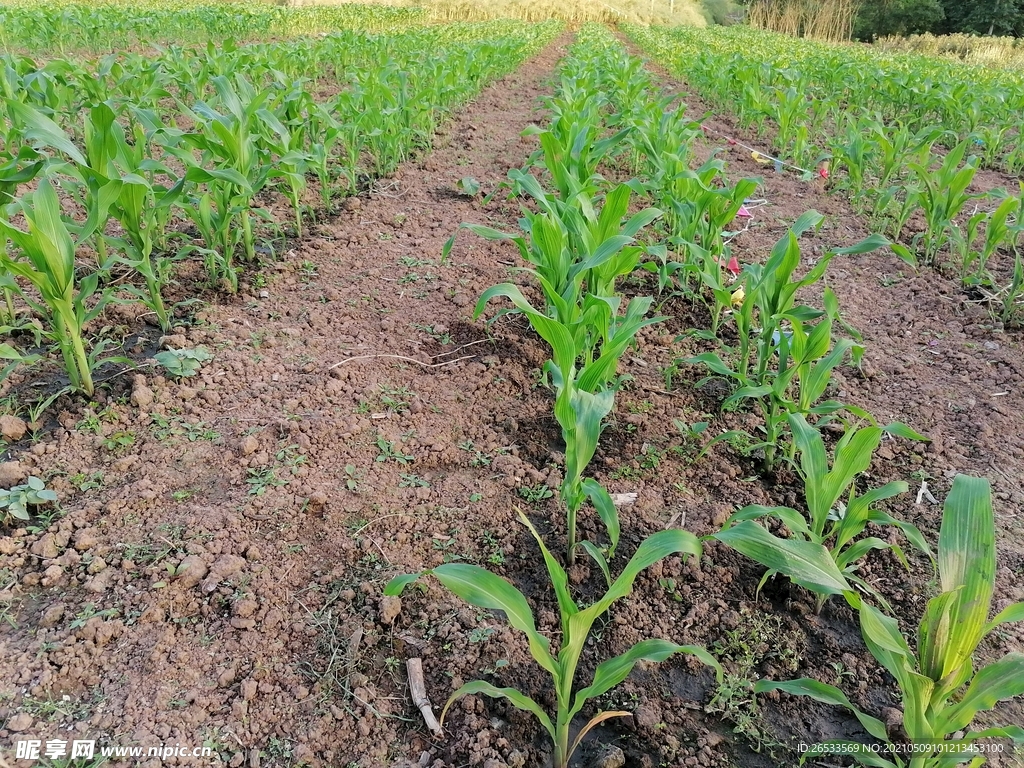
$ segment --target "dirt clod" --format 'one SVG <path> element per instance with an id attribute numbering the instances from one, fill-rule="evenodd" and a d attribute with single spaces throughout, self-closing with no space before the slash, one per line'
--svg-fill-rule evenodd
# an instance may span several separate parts
<path id="1" fill-rule="evenodd" d="M 39 620 L 39 626 L 43 628 L 50 628 L 56 626 L 63 617 L 66 611 L 66 606 L 62 603 L 55 603 L 47 608 L 43 613 Z"/>
<path id="2" fill-rule="evenodd" d="M 155 397 L 154 392 L 147 385 L 145 376 L 138 375 L 133 378 L 133 390 L 131 396 L 131 403 L 143 411 L 153 404 Z"/>
<path id="3" fill-rule="evenodd" d="M 5 488 L 9 488 L 22 482 L 28 475 L 28 469 L 19 461 L 0 462 L 0 487 Z"/>
<path id="4" fill-rule="evenodd" d="M 0 436 L 7 442 L 15 442 L 21 439 L 25 434 L 28 428 L 26 422 L 20 418 L 12 415 L 4 415 L 0 417 Z"/>
<path id="5" fill-rule="evenodd" d="M 604 753 L 590 764 L 590 768 L 622 768 L 625 764 L 626 760 L 625 755 L 621 748 L 614 746 L 609 746 Z"/>
<path id="6" fill-rule="evenodd" d="M 57 545 L 57 540 L 55 534 L 51 533 L 47 533 L 31 545 L 29 549 L 30 553 L 42 559 L 51 559 L 55 558 L 60 554 L 60 550 Z"/>
<path id="7" fill-rule="evenodd" d="M 381 598 L 379 609 L 379 615 L 381 624 L 389 627 L 393 623 L 400 613 L 402 608 L 402 602 L 400 597 L 396 596 L 385 596 Z"/>
<path id="8" fill-rule="evenodd" d="M 78 530 L 75 534 L 73 542 L 74 549 L 80 552 L 84 552 L 97 546 L 100 540 L 100 532 L 94 528 L 83 528 Z"/>
<path id="9" fill-rule="evenodd" d="M 184 558 L 178 567 L 176 573 L 177 582 L 184 588 L 188 589 L 193 587 L 200 583 L 206 576 L 208 572 L 208 567 L 205 561 L 199 556 L 194 555 Z"/>
<path id="10" fill-rule="evenodd" d="M 7 723 L 7 730 L 18 733 L 27 731 L 32 727 L 34 720 L 32 715 L 28 713 L 22 712 L 11 718 Z"/>

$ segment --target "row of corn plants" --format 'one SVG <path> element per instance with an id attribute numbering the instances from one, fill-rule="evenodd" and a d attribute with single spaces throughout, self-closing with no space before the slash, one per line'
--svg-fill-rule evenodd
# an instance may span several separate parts
<path id="1" fill-rule="evenodd" d="M 777 155 L 807 169 L 824 168 L 832 186 L 846 191 L 865 214 L 871 215 L 885 234 L 898 242 L 897 252 L 912 265 L 934 264 L 957 276 L 966 290 L 982 299 L 1005 325 L 1024 323 L 1024 223 L 1021 188 L 970 191 L 978 171 L 984 167 L 1000 167 L 1015 175 L 1024 165 L 1024 145 L 1020 141 L 1023 107 L 1020 74 L 965 68 L 918 56 L 899 54 L 881 56 L 875 52 L 787 38 L 749 29 L 710 30 L 629 28 L 635 39 L 713 102 L 736 113 L 742 125 L 763 135 L 770 126 Z M 924 224 L 916 233 L 907 225 L 920 219 Z"/>
<path id="2" fill-rule="evenodd" d="M 262 2 L 234 2 L 227 4 L 185 0 L 160 1 L 150 0 L 132 4 L 130 12 L 120 3 L 82 3 L 22 2 L 7 0 L 0 7 L 0 50 L 64 55 L 73 52 L 77 54 L 119 53 L 135 47 L 174 42 L 193 43 L 212 41 L 275 38 L 331 32 L 341 29 L 358 29 L 370 31 L 391 31 L 425 23 L 428 19 L 424 9 L 374 5 L 343 4 L 290 7 Z"/>
<path id="3" fill-rule="evenodd" d="M 330 210 L 336 197 L 354 193 L 366 179 L 389 174 L 412 152 L 427 147 L 440 119 L 490 80 L 505 73 L 555 34 L 558 26 L 503 23 L 464 25 L 385 36 L 345 33 L 295 43 L 192 49 L 180 59 L 171 53 L 152 61 L 141 57 L 85 63 L 57 59 L 39 67 L 24 57 L 7 57 L 0 116 L 0 288 L 4 291 L 0 320 L 13 341 L 30 338 L 37 350 L 47 338 L 61 350 L 72 389 L 92 394 L 94 370 L 105 361 L 103 342 L 89 343 L 86 327 L 110 300 L 141 302 L 165 332 L 174 324 L 175 308 L 163 299 L 178 259 L 202 258 L 211 282 L 231 291 L 237 290 L 239 262 L 256 263 L 261 239 L 285 231 L 264 206 L 275 191 L 291 204 L 293 234 L 302 235 L 303 216 L 310 210 Z M 308 76 L 324 61 L 334 57 L 342 92 L 321 97 L 321 85 Z M 40 356 L 5 343 L 4 358 L 12 363 L 35 362 Z M 305 203 L 304 193 L 310 180 L 319 187 L 319 205 Z M 44 318 L 41 330 L 32 313 Z"/>
<path id="4" fill-rule="evenodd" d="M 625 299 L 616 292 L 615 281 L 637 269 L 656 274 L 660 292 L 708 303 L 714 327 L 698 335 L 722 348 L 677 362 L 701 366 L 730 383 L 732 392 L 724 408 L 754 406 L 763 416 L 762 434 L 753 446 L 763 452 L 766 472 L 788 463 L 803 482 L 807 509 L 754 506 L 739 509 L 712 537 L 767 567 L 762 584 L 776 573 L 815 593 L 819 611 L 830 596 L 842 596 L 858 613 L 867 650 L 896 678 L 906 712 L 905 731 L 916 748 L 903 760 L 881 721 L 857 709 L 840 689 L 809 679 L 757 682 L 756 693 L 782 691 L 849 708 L 882 748 L 836 743 L 815 748 L 823 755 L 840 748 L 866 765 L 927 768 L 985 759 L 970 750 L 978 739 L 996 737 L 1024 740 L 1024 729 L 1014 726 L 969 730 L 975 715 L 1024 692 L 1024 654 L 1014 653 L 977 671 L 971 659 L 980 641 L 1002 623 L 1024 619 L 1024 603 L 1011 606 L 989 621 L 995 558 L 991 495 L 987 481 L 959 475 L 946 502 L 937 555 L 918 528 L 879 509 L 879 503 L 908 491 L 902 480 L 863 490 L 874 452 L 886 435 L 922 439 L 904 424 L 878 425 L 866 411 L 826 398 L 831 371 L 863 353 L 856 332 L 842 321 L 836 298 L 826 287 L 822 311 L 796 302 L 796 291 L 819 281 L 833 258 L 886 245 L 881 236 L 827 254 L 806 272 L 800 265 L 799 236 L 819 225 L 822 217 L 811 211 L 797 221 L 763 264 L 740 264 L 729 249 L 727 228 L 758 180 L 728 184 L 721 161 L 690 169 L 689 147 L 701 128 L 659 91 L 641 65 L 603 28 L 586 27 L 562 68 L 558 95 L 549 101 L 551 124 L 531 131 L 540 141 L 533 168 L 511 170 L 508 186 L 524 203 L 519 235 L 469 223 L 462 226 L 488 239 L 513 241 L 527 266 L 521 269 L 541 301 L 532 302 L 514 282 L 494 286 L 481 296 L 476 316 L 495 298 L 506 298 L 529 323 L 552 350 L 544 369 L 554 391 L 554 412 L 566 445 L 565 476 L 560 495 L 566 511 L 567 553 L 560 563 L 529 519 L 521 517 L 541 549 L 561 615 L 562 639 L 558 654 L 538 631 L 526 597 L 508 582 L 474 565 L 450 564 L 393 579 L 386 592 L 396 594 L 429 572 L 452 593 L 478 607 L 502 611 L 511 625 L 526 634 L 533 659 L 552 676 L 557 706 L 554 718 L 524 692 L 482 681 L 469 682 L 453 693 L 444 708 L 469 693 L 501 697 L 536 716 L 554 742 L 553 763 L 561 768 L 592 726 L 628 712 L 597 712 L 572 735 L 571 720 L 593 699 L 623 680 L 638 660 L 660 661 L 677 652 L 690 653 L 714 669 L 721 684 L 723 668 L 703 648 L 650 639 L 597 666 L 591 685 L 574 689 L 575 673 L 592 623 L 630 590 L 639 571 L 671 553 L 701 557 L 702 542 L 683 530 L 664 531 L 647 538 L 615 579 L 612 558 L 621 532 L 617 512 L 603 486 L 583 474 L 597 447 L 603 421 L 614 407 L 616 364 L 641 327 L 665 318 L 646 318 L 653 297 Z M 869 528 L 894 528 L 939 571 L 941 593 L 930 602 L 921 626 L 918 654 L 912 652 L 884 595 L 858 571 L 871 551 L 889 550 L 909 569 L 912 560 L 900 545 L 871 534 Z M 604 598 L 582 608 L 571 595 L 565 570 L 579 547 L 592 556 L 609 586 Z M 588 498 L 606 527 L 609 546 L 575 539 L 576 516 Z M 637 177 L 624 185 L 607 182 L 600 170 L 611 165 L 632 170 Z M 830 457 L 821 430 L 826 424 L 843 429 Z M 659 204 L 629 215 L 631 193 Z M 719 324 L 735 325 L 736 346 L 719 341 Z M 770 532 L 769 519 L 786 527 L 788 537 Z M 854 338 L 833 338 L 838 327 Z M 736 436 L 727 431 L 710 442 Z"/>
<path id="5" fill-rule="evenodd" d="M 398 594 L 410 583 L 430 572 L 446 589 L 477 607 L 503 611 L 510 624 L 525 634 L 535 661 L 552 677 L 557 707 L 553 719 L 535 699 L 516 689 L 479 681 L 468 682 L 452 694 L 444 710 L 464 695 L 479 694 L 503 698 L 535 716 L 552 739 L 555 768 L 565 768 L 586 733 L 607 719 L 631 715 L 625 711 L 599 711 L 573 733 L 572 721 L 588 704 L 624 680 L 639 661 L 659 662 L 678 652 L 691 654 L 721 674 L 720 664 L 703 648 L 659 639 L 644 640 L 625 652 L 598 665 L 589 684 L 578 688 L 575 675 L 593 625 L 615 602 L 629 594 L 640 572 L 670 555 L 699 558 L 703 549 L 694 534 L 681 530 L 665 530 L 647 537 L 614 579 L 611 571 L 619 536 L 619 518 L 609 493 L 595 480 L 585 476 L 622 379 L 617 373 L 618 361 L 642 328 L 664 319 L 648 316 L 653 297 L 635 297 L 626 302 L 616 288 L 616 281 L 635 270 L 644 250 L 636 237 L 663 213 L 653 207 L 628 215 L 635 183 L 610 184 L 598 173 L 598 166 L 624 149 L 625 130 L 606 135 L 604 116 L 610 102 L 602 84 L 608 70 L 618 64 L 603 26 L 585 26 L 561 68 L 557 94 L 549 100 L 550 124 L 530 130 L 541 146 L 526 168 L 509 171 L 508 187 L 523 203 L 518 235 L 471 223 L 462 227 L 488 239 L 514 242 L 526 266 L 519 269 L 540 299 L 532 304 L 519 285 L 511 282 L 494 286 L 483 293 L 474 313 L 479 317 L 491 299 L 507 298 L 513 311 L 524 315 L 552 352 L 543 370 L 554 392 L 553 412 L 565 442 L 565 472 L 559 495 L 565 508 L 566 551 L 560 563 L 533 524 L 521 515 L 541 551 L 562 619 L 559 651 L 553 653 L 550 640 L 538 632 L 527 598 L 509 582 L 477 566 L 458 563 L 442 565 L 427 572 L 396 577 L 387 587 L 387 594 Z M 581 606 L 571 592 L 566 571 L 580 548 L 592 557 L 606 580 L 606 593 L 592 604 Z M 609 542 L 605 547 L 577 538 L 577 516 L 588 499 L 605 526 Z"/>

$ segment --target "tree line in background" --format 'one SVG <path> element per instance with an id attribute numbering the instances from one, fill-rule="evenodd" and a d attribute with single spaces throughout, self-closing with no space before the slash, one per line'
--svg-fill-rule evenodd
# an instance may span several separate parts
<path id="1" fill-rule="evenodd" d="M 930 32 L 936 34 L 960 33 L 1020 37 L 1024 36 L 1024 0 L 858 0 L 738 0 L 751 24 L 787 33 L 819 38 L 872 40 L 880 37 Z M 728 0 L 703 0 L 708 13 L 717 23 L 726 23 L 736 18 L 736 7 Z M 818 33 L 819 26 L 831 27 L 834 22 L 844 28 L 838 36 Z"/>
<path id="2" fill-rule="evenodd" d="M 964 33 L 985 35 L 1024 36 L 1024 0 L 864 0 L 857 15 L 854 30 L 855 36 L 861 40 L 890 35 L 903 35 L 924 32 L 939 34 Z"/>

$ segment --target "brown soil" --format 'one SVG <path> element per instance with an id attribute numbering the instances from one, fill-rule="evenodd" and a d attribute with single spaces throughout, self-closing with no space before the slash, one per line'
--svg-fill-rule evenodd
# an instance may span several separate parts
<path id="1" fill-rule="evenodd" d="M 440 263 L 441 246 L 463 220 L 514 228 L 518 205 L 499 196 L 487 206 L 456 194 L 457 180 L 472 175 L 488 193 L 532 152 L 534 141 L 519 135 L 532 119 L 566 40 L 483 93 L 453 121 L 427 158 L 409 163 L 286 253 L 266 289 L 208 309 L 180 332 L 189 347 L 204 345 L 216 355 L 196 379 L 175 383 L 151 372 L 112 380 L 96 406 L 100 435 L 87 430 L 85 405 L 67 409 L 44 439 L 12 447 L 21 470 L 48 477 L 66 512 L 45 530 L 17 529 L 0 538 L 0 742 L 83 734 L 106 743 L 209 745 L 230 765 L 543 766 L 545 743 L 534 720 L 502 702 L 470 696 L 452 710 L 445 740 L 432 742 L 409 699 L 403 662 L 422 656 L 428 693 L 438 707 L 461 682 L 482 676 L 529 692 L 547 706 L 554 697 L 520 638 L 498 618 L 468 608 L 428 579 L 397 603 L 381 598 L 388 578 L 456 559 L 479 563 L 512 580 L 530 599 L 542 631 L 557 632 L 557 611 L 533 543 L 515 517 L 521 506 L 558 550 L 565 534 L 557 499 L 528 502 L 521 490 L 558 484 L 562 448 L 547 389 L 536 385 L 546 351 L 521 320 L 504 318 L 488 328 L 471 317 L 477 297 L 519 262 L 516 250 L 462 233 L 447 263 Z M 987 475 L 996 491 L 999 532 L 998 608 L 1024 597 L 1024 538 L 1017 510 L 1024 499 L 1021 338 L 1002 333 L 949 282 L 931 272 L 912 273 L 894 257 L 880 253 L 834 260 L 828 276 L 848 320 L 865 335 L 864 373 L 846 369 L 834 377 L 840 395 L 885 420 L 902 420 L 932 438 L 930 444 L 886 443 L 871 473 L 875 482 L 926 476 L 936 498 L 943 498 L 956 471 Z M 896 718 L 891 683 L 865 651 L 852 613 L 835 601 L 816 617 L 809 596 L 777 579 L 754 601 L 761 568 L 711 542 L 699 564 L 670 559 L 640 576 L 633 595 L 616 605 L 585 654 L 581 674 L 647 636 L 707 645 L 740 676 L 813 677 L 842 686 L 855 702 L 879 717 Z M 702 373 L 684 368 L 668 390 L 660 370 L 696 347 L 675 335 L 700 320 L 689 306 L 674 300 L 662 307 L 674 320 L 647 330 L 623 368 L 635 378 L 621 396 L 592 468 L 612 493 L 637 492 L 637 503 L 621 509 L 624 557 L 649 533 L 674 524 L 708 535 L 740 504 L 802 503 L 792 479 L 759 477 L 755 462 L 719 445 L 702 459 L 670 422 L 711 419 L 713 432 L 745 418 L 718 415 L 720 393 L 690 386 Z M 598 704 L 635 713 L 594 731 L 580 752 L 581 765 L 615 743 L 633 766 L 795 766 L 793 743 L 864 735 L 855 721 L 837 710 L 786 697 L 767 698 L 755 712 L 742 689 L 711 707 L 713 676 L 680 656 L 656 667 L 643 666 Z M 829 217 L 821 233 L 804 239 L 807 259 L 868 234 L 843 201 L 791 176 L 767 173 L 746 153 L 724 145 L 730 175 L 764 174 L 763 206 L 734 247 L 742 262 L 763 257 L 796 216 L 812 206 Z M 867 570 L 900 609 L 905 630 L 916 622 L 926 589 L 927 571 L 908 576 L 890 557 L 877 556 Z M 910 495 L 891 505 L 934 537 L 941 510 Z M 1011 625 L 984 649 L 991 656 L 1024 644 L 1022 629 Z M 571 574 L 583 600 L 599 591 L 600 575 L 580 564 Z M 121 431 L 134 434 L 133 447 L 111 451 L 103 442 Z M 1024 722 L 1024 707 L 1015 701 L 999 711 L 1003 722 Z M 731 134 L 729 121 L 714 117 L 707 125 Z M 625 289 L 642 293 L 651 287 L 637 277 Z M 583 535 L 597 536 L 597 525 L 585 516 Z M 687 96 L 694 114 L 706 107 Z"/>

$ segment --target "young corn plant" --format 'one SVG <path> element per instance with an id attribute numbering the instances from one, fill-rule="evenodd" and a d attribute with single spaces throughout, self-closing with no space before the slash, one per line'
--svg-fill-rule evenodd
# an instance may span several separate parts
<path id="1" fill-rule="evenodd" d="M 560 93 L 549 105 L 553 113 L 553 119 L 547 128 L 529 127 L 524 135 L 537 135 L 542 148 L 531 160 L 531 165 L 541 160 L 550 173 L 559 199 L 568 202 L 581 188 L 593 194 L 601 178 L 597 173 L 598 164 L 622 144 L 632 129 L 627 127 L 610 136 L 600 138 L 603 122 L 600 109 L 608 102 L 606 96 L 596 93 L 589 82 L 563 75 Z"/>
<path id="2" fill-rule="evenodd" d="M 957 240 L 957 245 L 966 240 L 966 247 L 960 247 L 961 283 L 966 286 L 990 285 L 993 281 L 987 265 L 1000 249 L 1014 244 L 1015 236 L 1013 220 L 1020 221 L 1021 196 L 1007 195 L 991 213 L 982 212 L 972 216 L 968 223 L 968 230 L 964 237 Z M 975 222 L 980 217 L 984 225 L 984 235 L 980 250 L 974 250 L 970 246 L 977 231 Z M 975 225 L 973 232 L 971 224 Z"/>
<path id="3" fill-rule="evenodd" d="M 723 530 L 712 536 L 768 568 L 759 588 L 776 572 L 790 577 L 791 564 L 799 552 L 812 553 L 817 561 L 830 557 L 840 574 L 888 609 L 884 599 L 874 588 L 857 574 L 860 562 L 871 550 L 890 549 L 908 570 L 910 566 L 901 547 L 876 537 L 859 538 L 868 524 L 896 526 L 919 551 L 931 556 L 930 547 L 917 528 L 874 508 L 876 503 L 907 491 L 907 482 L 892 482 L 860 494 L 855 485 L 857 478 L 869 467 L 874 452 L 885 434 L 907 434 L 907 428 L 899 423 L 880 428 L 874 425 L 848 428 L 836 446 L 831 469 L 828 464 L 828 455 L 819 431 L 808 424 L 801 414 L 789 414 L 788 419 L 798 457 L 794 465 L 803 481 L 807 505 L 807 515 L 788 507 L 746 506 L 728 520 Z M 792 535 L 784 540 L 754 522 L 773 517 L 786 525 Z M 816 609 L 819 613 L 832 591 L 818 590 L 812 584 L 810 588 L 817 593 Z"/>
<path id="4" fill-rule="evenodd" d="M 937 170 L 932 170 L 927 163 L 909 163 L 921 191 L 918 202 L 922 209 L 926 220 L 926 230 L 914 239 L 920 241 L 925 264 L 932 264 L 940 250 L 951 241 L 953 231 L 956 226 L 955 220 L 972 197 L 967 191 L 978 169 L 977 158 L 971 157 L 960 167 L 970 142 L 964 141 L 959 144 L 946 156 Z"/>
<path id="5" fill-rule="evenodd" d="M 525 235 L 514 235 L 484 226 L 466 223 L 459 226 L 489 240 L 513 241 L 530 267 L 522 270 L 537 280 L 544 294 L 547 315 L 568 328 L 575 334 L 594 325 L 586 316 L 595 311 L 602 312 L 594 301 L 585 301 L 585 296 L 614 298 L 616 278 L 634 271 L 643 248 L 632 244 L 640 230 L 660 215 L 660 211 L 650 208 L 640 211 L 623 224 L 631 193 L 629 185 L 621 185 L 608 194 L 599 214 L 588 193 L 579 189 L 572 203 L 565 203 L 546 193 L 533 176 L 514 170 L 508 174 L 514 185 L 532 196 L 541 211 L 535 213 L 524 206 L 519 224 Z M 443 257 L 447 258 L 455 239 L 454 234 L 444 246 Z M 584 346 L 578 338 L 576 343 L 591 352 L 596 341 Z"/>
<path id="6" fill-rule="evenodd" d="M 449 563 L 424 572 L 396 577 L 385 588 L 385 595 L 399 595 L 409 583 L 431 574 L 449 591 L 477 608 L 502 612 L 510 625 L 526 636 L 531 654 L 540 667 L 550 675 L 555 692 L 556 708 L 553 718 L 531 697 L 514 688 L 500 687 L 485 681 L 470 681 L 456 690 L 447 701 L 441 715 L 442 724 L 451 705 L 463 696 L 481 694 L 496 698 L 505 698 L 514 706 L 534 715 L 551 738 L 553 746 L 552 761 L 554 768 L 567 768 L 570 758 L 586 734 L 598 724 L 612 718 L 629 716 L 625 711 L 600 711 L 578 730 L 573 738 L 571 723 L 589 701 L 601 696 L 623 681 L 639 661 L 659 662 L 676 653 L 688 653 L 714 669 L 720 683 L 722 678 L 721 666 L 706 650 L 698 646 L 685 646 L 659 639 L 643 640 L 624 653 L 599 664 L 589 685 L 575 690 L 577 667 L 594 623 L 617 601 L 631 593 L 634 581 L 641 571 L 671 555 L 701 557 L 701 544 L 691 533 L 679 530 L 660 531 L 645 539 L 608 590 L 597 602 L 585 607 L 578 605 L 571 595 L 566 572 L 553 556 L 529 521 L 520 512 L 520 517 L 538 542 L 557 598 L 561 621 L 560 647 L 556 655 L 552 650 L 550 640 L 538 631 L 526 597 L 508 582 L 478 566 L 462 563 Z"/>
<path id="7" fill-rule="evenodd" d="M 86 127 L 86 144 L 92 170 L 83 173 L 121 181 L 120 193 L 110 207 L 111 216 L 117 220 L 125 234 L 121 238 L 109 238 L 125 255 L 114 259 L 140 275 L 145 283 L 145 290 L 129 285 L 128 292 L 153 312 L 162 331 L 167 332 L 172 326 L 171 314 L 163 298 L 163 290 L 171 280 L 171 258 L 153 255 L 156 243 L 164 233 L 170 211 L 181 195 L 185 184 L 184 179 L 175 179 L 168 167 L 145 156 L 147 141 L 141 125 L 134 132 L 133 141 L 129 142 L 112 109 L 105 103 L 92 108 Z M 155 180 L 158 175 L 173 181 L 169 188 Z"/>
<path id="8" fill-rule="evenodd" d="M 545 365 L 545 371 L 550 377 L 556 393 L 554 411 L 566 445 L 566 470 L 560 493 L 567 510 L 567 561 L 574 561 L 577 542 L 576 529 L 577 515 L 588 497 L 606 526 L 611 542 L 605 554 L 589 543 L 583 545 L 607 575 L 607 562 L 611 560 L 618 542 L 619 524 L 616 510 L 604 489 L 594 482 L 583 479 L 583 474 L 594 455 L 606 416 L 611 412 L 618 383 L 617 368 L 618 361 L 643 327 L 665 320 L 661 317 L 646 318 L 652 302 L 648 296 L 631 299 L 624 315 L 618 316 L 619 297 L 604 298 L 586 295 L 581 320 L 574 326 L 568 326 L 535 309 L 515 285 L 507 283 L 489 288 L 479 299 L 474 317 L 478 317 L 491 298 L 506 297 L 528 320 L 534 329 L 551 347 L 553 357 Z"/>
<path id="9" fill-rule="evenodd" d="M 111 148 L 104 142 L 97 142 L 89 131 L 89 123 L 85 124 L 86 152 L 83 154 L 61 127 L 41 111 L 27 104 L 7 99 L 6 104 L 13 123 L 18 125 L 24 139 L 34 147 L 57 150 L 72 162 L 61 170 L 68 170 L 71 177 L 68 186 L 74 194 L 81 192 L 80 202 L 87 212 L 86 222 L 81 226 L 69 225 L 81 242 L 94 235 L 98 267 L 106 270 L 108 259 L 104 231 L 109 215 L 109 210 L 120 191 L 120 179 L 107 172 Z"/>
<path id="10" fill-rule="evenodd" d="M 787 235 L 778 241 L 765 265 L 745 265 L 745 278 L 734 295 L 739 305 L 733 315 L 739 339 L 730 364 L 716 353 L 703 353 L 682 362 L 704 364 L 710 371 L 709 378 L 722 377 L 733 382 L 735 390 L 723 403 L 724 408 L 734 407 L 748 400 L 754 402 L 763 415 L 763 438 L 755 447 L 763 450 L 765 471 L 772 471 L 788 428 L 787 415 L 794 412 L 828 419 L 843 406 L 835 400 L 820 401 L 827 389 L 831 373 L 850 353 L 856 363 L 864 350 L 851 339 L 832 341 L 833 324 L 842 323 L 836 298 L 829 288 L 825 290 L 824 311 L 796 304 L 796 291 L 821 279 L 833 257 L 845 253 L 865 253 L 888 243 L 883 237 L 871 236 L 855 246 L 826 253 L 800 280 L 794 276 L 800 261 L 798 235 L 822 222 L 821 214 L 811 211 L 800 217 Z M 715 439 L 726 439 L 733 433 Z"/>
<path id="11" fill-rule="evenodd" d="M 0 150 L 0 221 L 8 222 L 8 207 L 13 203 L 19 186 L 34 180 L 45 164 L 37 151 L 27 146 L 20 147 L 16 153 L 11 154 L 8 146 Z M 6 274 L 0 285 L 3 297 L 3 305 L 0 309 L 0 325 L 11 325 L 15 323 L 16 313 L 13 298 L 16 288 Z M 0 237 L 0 260 L 7 254 L 7 237 Z"/>
<path id="12" fill-rule="evenodd" d="M 903 729 L 914 748 L 884 755 L 873 751 L 852 749 L 847 752 L 858 764 L 878 768 L 939 768 L 966 763 L 975 768 L 988 762 L 983 753 L 969 751 L 980 738 L 1008 738 L 1019 744 L 1024 743 L 1024 728 L 1020 724 L 971 729 L 977 714 L 991 710 L 998 702 L 1024 694 L 1024 653 L 1013 651 L 977 670 L 974 655 L 980 643 L 1002 624 L 1024 620 L 1024 603 L 1014 603 L 989 620 L 996 572 L 995 530 L 990 486 L 987 480 L 958 474 L 944 505 L 938 548 L 939 594 L 929 601 L 918 628 L 916 654 L 901 631 L 898 622 L 849 592 L 845 596 L 859 612 L 862 636 L 873 657 L 896 679 L 903 707 Z M 868 733 L 887 744 L 892 740 L 883 722 L 857 709 L 839 688 L 806 678 L 782 682 L 762 680 L 755 684 L 756 693 L 778 691 L 810 697 L 824 703 L 844 707 L 854 714 Z M 828 742 L 823 751 L 848 742 Z"/>
<path id="13" fill-rule="evenodd" d="M 257 111 L 257 115 L 270 132 L 263 136 L 263 140 L 277 157 L 269 176 L 281 178 L 285 183 L 288 197 L 294 213 L 297 237 L 302 237 L 302 213 L 300 201 L 301 196 L 306 187 L 306 175 L 311 165 L 312 155 L 305 151 L 301 134 L 288 128 L 276 115 L 264 108 Z"/>
<path id="14" fill-rule="evenodd" d="M 20 211 L 27 223 L 28 231 L 23 231 L 0 219 L 0 235 L 11 240 L 24 256 L 25 260 L 11 258 L 10 254 L 0 254 L 0 264 L 8 272 L 27 281 L 38 291 L 39 300 L 17 283 L 13 284 L 23 300 L 45 320 L 45 335 L 55 341 L 62 355 L 72 388 L 91 396 L 94 390 L 92 372 L 99 364 L 97 357 L 102 350 L 101 344 L 88 353 L 84 336 L 84 326 L 102 311 L 109 297 L 108 291 L 100 292 L 99 299 L 92 308 L 86 308 L 86 301 L 97 295 L 99 275 L 94 272 L 79 280 L 75 273 L 75 243 L 61 217 L 59 199 L 49 179 L 44 177 L 39 183 L 37 190 L 21 202 Z M 82 236 L 87 237 L 91 233 L 84 231 Z"/>
<path id="15" fill-rule="evenodd" d="M 236 76 L 234 85 L 225 75 L 211 78 L 224 114 L 202 101 L 196 103 L 193 110 L 186 110 L 201 131 L 184 135 L 185 141 L 193 148 L 202 152 L 204 159 L 200 165 L 189 152 L 174 153 L 187 164 L 186 181 L 207 185 L 210 194 L 200 199 L 200 205 L 217 203 L 217 217 L 210 211 L 198 214 L 202 224 L 193 216 L 200 229 L 213 226 L 218 236 L 207 245 L 217 244 L 224 249 L 224 259 L 230 267 L 235 240 L 229 231 L 235 227 L 236 216 L 241 225 L 241 238 L 247 260 L 255 262 L 255 240 L 252 227 L 252 215 L 267 215 L 261 209 L 252 209 L 252 200 L 266 185 L 271 169 L 269 153 L 258 140 L 260 129 L 259 111 L 271 94 L 270 90 L 257 91 L 242 76 Z"/>

